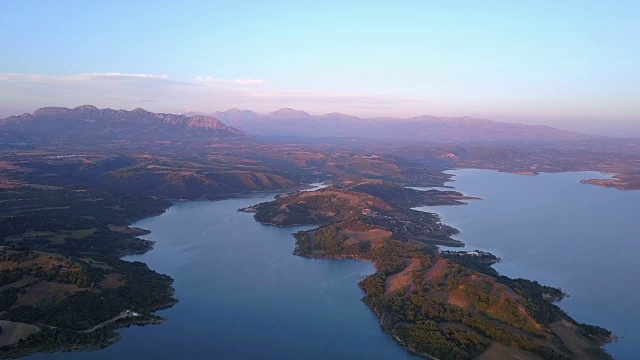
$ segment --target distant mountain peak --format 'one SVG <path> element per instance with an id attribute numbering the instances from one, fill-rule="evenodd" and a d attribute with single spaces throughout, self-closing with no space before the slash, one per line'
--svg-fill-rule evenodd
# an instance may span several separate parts
<path id="1" fill-rule="evenodd" d="M 49 114 L 57 114 L 66 112 L 71 110 L 71 109 L 63 107 L 43 107 L 34 111 L 33 116 L 41 116 Z M 26 113 L 22 116 L 31 116 L 31 114 L 27 113 Z"/>
<path id="2" fill-rule="evenodd" d="M 336 112 L 331 112 L 333 113 L 328 113 L 320 116 L 320 118 L 327 119 L 331 119 L 350 120 L 361 120 L 361 118 L 352 115 Z"/>
<path id="3" fill-rule="evenodd" d="M 292 119 L 297 118 L 308 118 L 312 116 L 308 113 L 304 111 L 294 109 L 285 107 L 275 111 L 268 114 L 266 115 L 275 117 Z"/>
<path id="4" fill-rule="evenodd" d="M 75 107 L 73 110 L 91 111 L 94 111 L 99 110 L 98 108 L 92 105 L 91 105 L 85 104 L 87 105 L 83 105 Z"/>
<path id="5" fill-rule="evenodd" d="M 242 132 L 234 128 L 225 125 L 218 119 L 214 117 L 210 116 L 201 115 L 197 115 L 192 117 L 188 118 L 187 124 L 190 126 L 199 127 L 210 129 L 221 129 L 232 132 L 236 134 L 241 134 Z"/>

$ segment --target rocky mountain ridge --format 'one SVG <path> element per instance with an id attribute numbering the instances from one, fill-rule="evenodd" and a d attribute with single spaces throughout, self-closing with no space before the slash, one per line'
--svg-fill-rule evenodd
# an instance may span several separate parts
<path id="1" fill-rule="evenodd" d="M 100 136 L 110 140 L 141 140 L 145 141 L 176 140 L 206 140 L 222 138 L 230 138 L 243 139 L 249 138 L 248 134 L 233 127 L 225 125 L 216 117 L 199 115 L 190 117 L 182 115 L 150 112 L 140 108 L 129 110 L 100 109 L 91 105 L 83 105 L 72 109 L 61 107 L 46 107 L 38 109 L 32 114 L 26 113 L 22 115 L 14 116 L 0 120 L 0 130 L 11 132 L 28 133 L 57 138 L 84 138 Z"/>

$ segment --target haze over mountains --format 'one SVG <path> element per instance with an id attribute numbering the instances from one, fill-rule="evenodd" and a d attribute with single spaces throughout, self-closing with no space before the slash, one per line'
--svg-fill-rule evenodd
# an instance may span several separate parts
<path id="1" fill-rule="evenodd" d="M 235 108 L 223 112 L 215 111 L 212 115 L 229 125 L 258 136 L 334 137 L 384 139 L 439 142 L 478 141 L 525 141 L 577 140 L 587 138 L 587 135 L 540 125 L 527 125 L 494 121 L 467 117 L 439 117 L 426 115 L 410 118 L 362 118 L 340 113 L 332 113 L 321 115 L 312 115 L 303 111 L 285 108 L 266 114 L 262 114 L 247 110 L 243 111 Z"/>
<path id="2" fill-rule="evenodd" d="M 123 110 L 99 109 L 91 105 L 83 105 L 72 109 L 61 107 L 47 107 L 38 109 L 32 114 L 26 114 L 10 117 L 0 120 L 0 130 L 28 134 L 32 134 L 56 138 L 60 137 L 82 139 L 99 137 L 105 139 L 147 141 L 162 140 L 209 140 L 213 138 L 247 138 L 248 134 L 232 127 L 226 126 L 214 117 L 198 115 L 190 117 L 179 115 L 149 112 L 139 108 L 131 111 Z"/>
<path id="3" fill-rule="evenodd" d="M 84 105 L 72 109 L 60 107 L 46 107 L 37 110 L 33 113 L 10 117 L 0 120 L 0 131 L 18 134 L 26 134 L 57 138 L 88 139 L 99 137 L 104 140 L 157 141 L 207 141 L 213 139 L 250 139 L 250 135 L 266 136 L 326 138 L 352 138 L 449 143 L 461 142 L 544 141 L 565 141 L 586 139 L 590 136 L 545 126 L 510 123 L 464 117 L 447 117 L 421 116 L 410 118 L 360 118 L 346 114 L 336 113 L 321 115 L 311 115 L 303 111 L 286 108 L 266 114 L 262 114 L 248 110 L 231 109 L 223 112 L 215 112 L 210 115 L 192 114 L 179 115 L 149 112 L 139 108 L 131 111 L 107 109 L 99 109 L 91 105 Z"/>

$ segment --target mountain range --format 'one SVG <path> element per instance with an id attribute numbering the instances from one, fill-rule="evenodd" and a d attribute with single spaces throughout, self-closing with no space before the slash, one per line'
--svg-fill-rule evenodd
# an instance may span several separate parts
<path id="1" fill-rule="evenodd" d="M 586 139 L 590 136 L 540 125 L 527 125 L 464 117 L 449 117 L 421 116 L 410 118 L 364 118 L 338 113 L 312 115 L 303 111 L 286 108 L 265 114 L 247 110 L 232 109 L 222 112 L 217 111 L 208 115 L 189 113 L 180 115 L 150 112 L 139 108 L 134 110 L 99 109 L 91 105 L 84 105 L 72 109 L 61 107 L 47 107 L 38 109 L 34 113 L 8 117 L 0 120 L 0 131 L 5 133 L 37 135 L 46 138 L 90 139 L 98 137 L 108 140 L 151 141 L 209 141 L 215 139 L 251 139 L 251 135 L 291 137 L 383 139 L 403 141 L 448 143 L 463 142 L 546 141 L 565 141 Z"/>
<path id="2" fill-rule="evenodd" d="M 540 125 L 526 125 L 466 117 L 439 117 L 426 115 L 409 118 L 362 118 L 340 113 L 332 113 L 321 115 L 312 115 L 303 111 L 287 108 L 264 114 L 248 110 L 240 110 L 235 108 L 223 112 L 217 111 L 210 114 L 229 125 L 257 136 L 334 137 L 381 139 L 439 142 L 498 141 L 548 141 L 577 140 L 587 138 L 587 135 Z"/>
<path id="3" fill-rule="evenodd" d="M 248 138 L 249 134 L 224 124 L 215 117 L 199 115 L 189 116 L 149 112 L 139 108 L 131 111 L 108 109 L 99 109 L 91 105 L 84 105 L 72 109 L 61 107 L 47 107 L 38 109 L 32 114 L 26 114 L 0 119 L 0 130 L 10 132 L 56 138 L 86 139 L 99 137 L 103 139 L 142 141 L 177 140 L 204 141 L 218 138 Z"/>
<path id="4" fill-rule="evenodd" d="M 587 138 L 587 135 L 540 125 L 527 125 L 464 117 L 439 117 L 426 115 L 409 118 L 361 118 L 347 114 L 335 113 L 320 115 L 314 115 L 295 109 L 284 108 L 264 115 L 248 110 L 231 109 L 223 112 L 217 111 L 210 114 L 229 125 L 245 131 L 253 135 L 268 136 L 333 137 L 383 139 L 440 142 L 483 141 L 577 140 Z"/>

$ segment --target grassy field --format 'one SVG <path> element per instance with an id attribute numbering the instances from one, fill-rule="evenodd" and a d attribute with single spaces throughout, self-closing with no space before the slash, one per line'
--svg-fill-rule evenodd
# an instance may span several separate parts
<path id="1" fill-rule="evenodd" d="M 88 229 L 74 230 L 70 232 L 69 238 L 70 237 L 74 239 L 80 239 L 93 235 L 97 230 L 97 228 L 90 228 Z"/>
<path id="2" fill-rule="evenodd" d="M 540 357 L 524 351 L 507 346 L 497 342 L 494 342 L 489 349 L 477 358 L 479 360 L 511 359 L 516 360 L 542 360 L 542 358 Z"/>
<path id="3" fill-rule="evenodd" d="M 0 325 L 4 331 L 0 335 L 0 346 L 9 345 L 17 343 L 19 340 L 24 339 L 28 336 L 40 330 L 40 328 L 36 326 L 23 323 L 8 321 L 4 320 L 0 320 Z"/>
<path id="4" fill-rule="evenodd" d="M 74 284 L 64 284 L 42 281 L 25 288 L 26 292 L 23 294 L 19 294 L 16 302 L 16 306 L 29 305 L 35 305 L 46 302 L 53 301 L 53 302 L 58 301 L 67 297 L 78 291 L 86 291 L 90 289 L 82 289 Z"/>

